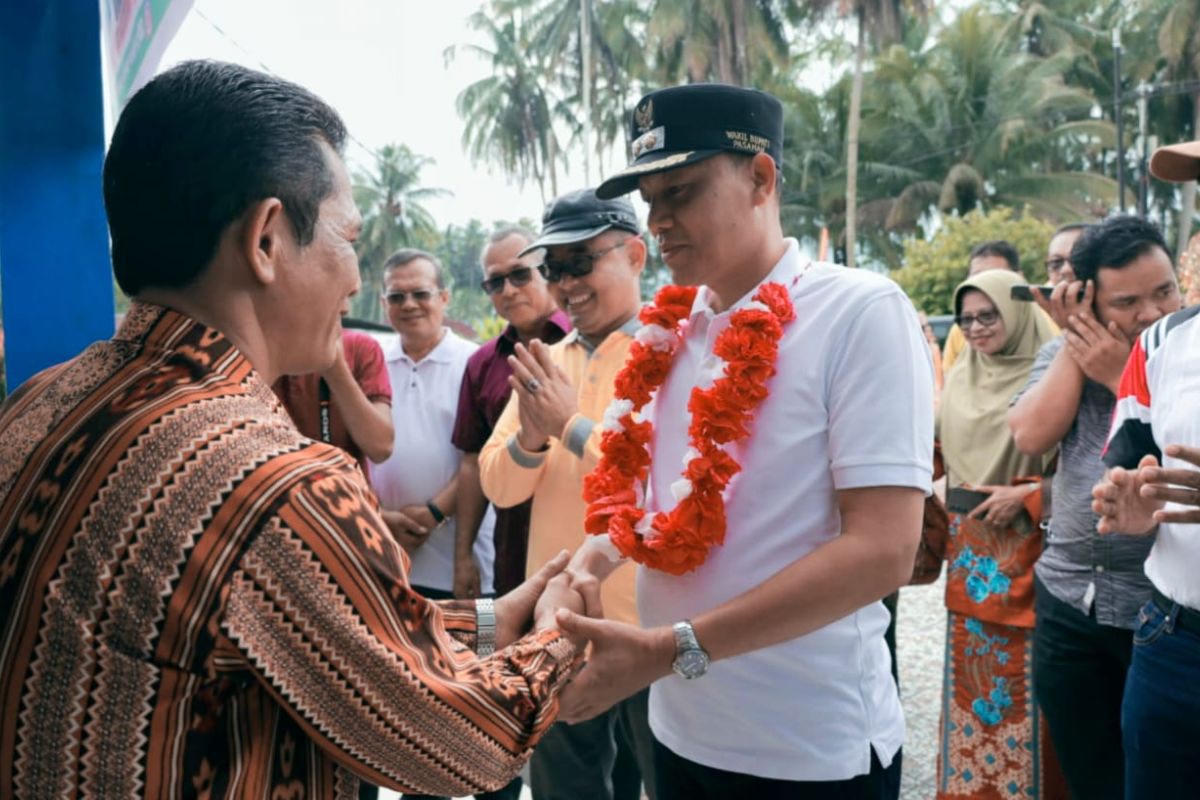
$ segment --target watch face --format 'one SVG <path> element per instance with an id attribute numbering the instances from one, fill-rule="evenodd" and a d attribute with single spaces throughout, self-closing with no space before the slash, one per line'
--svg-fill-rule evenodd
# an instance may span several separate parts
<path id="1" fill-rule="evenodd" d="M 708 668 L 709 658 L 702 650 L 686 650 L 678 654 L 673 666 L 676 672 L 686 679 L 692 679 L 704 675 Z"/>

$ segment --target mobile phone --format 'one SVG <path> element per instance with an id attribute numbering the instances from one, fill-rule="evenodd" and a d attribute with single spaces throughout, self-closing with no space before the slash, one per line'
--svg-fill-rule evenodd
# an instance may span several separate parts
<path id="1" fill-rule="evenodd" d="M 1030 302 L 1034 301 L 1033 290 L 1038 291 L 1045 299 L 1049 300 L 1053 290 L 1053 286 L 1038 285 L 1018 284 L 1012 286 L 1010 292 L 1011 299 L 1019 301 Z"/>
<path id="2" fill-rule="evenodd" d="M 960 514 L 966 514 L 973 510 L 989 498 L 989 493 L 966 489 L 959 487 L 955 487 L 948 490 L 946 498 L 946 506 L 949 511 Z"/>
<path id="3" fill-rule="evenodd" d="M 1010 294 L 1011 299 L 1019 301 L 1030 302 L 1034 301 L 1033 291 L 1040 293 L 1044 299 L 1049 300 L 1052 294 L 1054 286 L 1039 285 L 1018 284 L 1011 287 Z M 1081 302 L 1084 298 L 1085 294 L 1085 290 L 1081 288 L 1077 297 L 1077 302 Z"/>

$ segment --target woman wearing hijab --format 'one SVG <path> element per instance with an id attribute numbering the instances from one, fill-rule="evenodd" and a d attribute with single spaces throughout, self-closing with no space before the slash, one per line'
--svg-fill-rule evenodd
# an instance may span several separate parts
<path id="1" fill-rule="evenodd" d="M 1014 443 L 1005 417 L 1012 397 L 1024 386 L 1039 347 L 1054 336 L 1049 320 L 1032 304 L 1012 301 L 1009 289 L 1024 280 L 1013 272 L 996 270 L 978 274 L 958 286 L 955 296 L 956 320 L 970 346 L 946 375 L 939 416 L 940 441 L 947 475 L 947 505 L 951 513 L 947 550 L 946 599 L 948 622 L 938 773 L 938 798 L 1066 797 L 1042 753 L 1048 742 L 1032 691 L 1031 651 L 1034 622 L 1033 566 L 1042 550 L 1040 481 L 1052 457 L 1022 456 Z"/>

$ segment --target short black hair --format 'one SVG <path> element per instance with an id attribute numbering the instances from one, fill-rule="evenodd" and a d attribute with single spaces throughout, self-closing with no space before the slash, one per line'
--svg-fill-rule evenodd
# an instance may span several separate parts
<path id="1" fill-rule="evenodd" d="M 993 256 L 1003 258 L 1009 265 L 1011 271 L 1020 273 L 1020 259 L 1018 251 L 1012 244 L 1005 240 L 990 240 L 979 244 L 972 248 L 968 257 L 968 267 L 975 258 L 985 256 Z"/>
<path id="2" fill-rule="evenodd" d="M 1091 223 L 1081 222 L 1070 222 L 1062 225 L 1054 231 L 1050 238 L 1052 239 L 1057 237 L 1062 234 L 1067 233 L 1086 230 L 1087 228 L 1091 227 Z"/>
<path id="3" fill-rule="evenodd" d="M 1087 227 L 1073 246 L 1069 257 L 1076 279 L 1081 281 L 1096 280 L 1100 268 L 1120 269 L 1155 248 L 1161 249 L 1173 262 L 1173 255 L 1159 228 L 1154 223 L 1135 215 L 1114 215 L 1098 223 Z"/>
<path id="4" fill-rule="evenodd" d="M 446 281 L 443 268 L 439 260 L 430 252 L 416 248 L 402 248 L 394 253 L 385 261 L 382 274 L 385 284 L 389 274 L 394 270 L 404 267 L 413 261 L 423 259 L 431 263 L 434 267 L 436 287 L 440 289 L 446 289 Z"/>
<path id="5" fill-rule="evenodd" d="M 347 133 L 340 116 L 316 95 L 291 82 L 234 64 L 211 61 L 187 61 L 157 76 L 131 98 L 118 121 L 104 165 L 104 197 L 111 238 L 114 273 L 122 290 L 130 296 L 148 287 L 179 288 L 196 280 L 214 256 L 222 232 L 253 204 L 271 196 L 280 199 L 301 247 L 311 242 L 321 202 L 333 191 L 333 176 L 320 142 L 341 153 Z"/>

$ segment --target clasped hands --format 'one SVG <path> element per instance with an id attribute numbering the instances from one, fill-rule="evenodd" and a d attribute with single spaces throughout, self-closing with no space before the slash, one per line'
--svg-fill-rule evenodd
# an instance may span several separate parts
<path id="1" fill-rule="evenodd" d="M 578 409 L 577 391 L 564 371 L 552 360 L 549 347 L 539 340 L 534 340 L 527 349 L 523 344 L 516 344 L 515 354 L 507 359 L 514 372 L 508 381 L 518 399 L 520 429 L 518 433 L 518 440 L 522 448 L 531 452 L 541 450 L 551 438 L 561 437 L 567 424 Z"/>
<path id="2" fill-rule="evenodd" d="M 1117 466 L 1109 470 L 1093 490 L 1093 511 L 1100 517 L 1097 529 L 1101 534 L 1116 533 L 1144 535 L 1154 532 L 1159 523 L 1200 524 L 1200 470 L 1186 468 L 1163 468 L 1153 455 L 1146 455 L 1132 471 Z M 1200 448 L 1173 444 L 1166 447 L 1166 455 L 1200 468 Z M 1169 502 L 1185 507 L 1168 510 L 1165 505 Z"/>
<path id="3" fill-rule="evenodd" d="M 643 629 L 635 625 L 603 619 L 600 595 L 601 576 L 606 576 L 614 565 L 597 554 L 589 539 L 568 562 L 567 552 L 561 553 L 519 587 L 496 601 L 497 629 L 497 647 L 504 647 L 531 630 L 558 629 L 578 647 L 577 672 L 559 695 L 559 720 L 574 724 L 590 719 L 670 673 L 675 650 L 674 639 L 670 628 Z"/>

